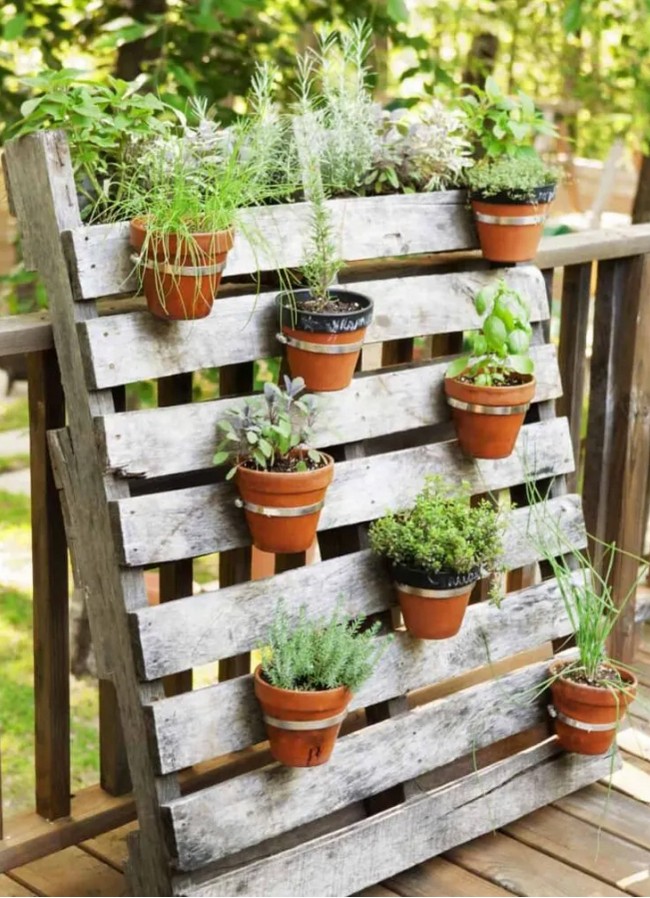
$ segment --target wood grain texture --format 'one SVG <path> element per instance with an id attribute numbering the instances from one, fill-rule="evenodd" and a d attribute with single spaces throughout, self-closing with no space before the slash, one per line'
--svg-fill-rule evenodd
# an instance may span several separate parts
<path id="1" fill-rule="evenodd" d="M 647 825 L 648 807 L 636 800 L 600 784 L 592 784 L 580 792 L 559 800 L 554 800 L 557 807 L 569 814 L 624 839 L 645 849 L 650 850 L 650 831 Z M 604 771 L 605 777 L 609 771 Z"/>
<path id="2" fill-rule="evenodd" d="M 0 356 L 43 351 L 53 348 L 53 337 L 48 313 L 46 311 L 0 317 Z"/>
<path id="3" fill-rule="evenodd" d="M 514 654 L 570 634 L 571 628 L 557 584 L 553 580 L 508 596 L 500 610 L 484 601 L 470 606 L 461 630 L 456 637 L 439 642 L 413 639 L 408 633 L 396 633 L 371 677 L 353 697 L 349 710 L 363 708 L 460 675 L 464 671 L 492 664 Z M 167 773 L 265 740 L 265 730 L 259 706 L 254 696 L 252 676 L 244 676 L 183 695 L 157 702 L 149 706 L 151 728 L 157 747 L 159 772 Z M 200 728 L 192 725 L 198 720 L 202 721 Z"/>
<path id="4" fill-rule="evenodd" d="M 547 855 L 537 851 L 497 831 L 453 850 L 448 855 L 450 859 L 476 874 L 487 878 L 516 894 L 568 896 L 625 896 L 625 892 L 584 873 Z"/>
<path id="5" fill-rule="evenodd" d="M 323 448 L 443 423 L 451 418 L 443 390 L 444 375 L 450 360 L 445 359 L 422 363 L 390 372 L 370 372 L 356 376 L 349 387 L 332 395 L 320 394 L 321 412 L 310 444 Z M 226 410 L 244 404 L 248 399 L 235 400 L 226 398 L 166 408 L 146 409 L 107 416 L 97 421 L 98 439 L 102 446 L 107 470 L 123 477 L 152 478 L 210 467 L 215 450 L 216 424 Z M 536 402 L 558 398 L 562 391 L 555 347 L 547 344 L 533 348 L 537 382 Z"/>
<path id="6" fill-rule="evenodd" d="M 274 836 L 426 772 L 491 743 L 533 726 L 547 714 L 540 701 L 522 701 L 522 693 L 539 687 L 547 675 L 547 663 L 541 663 L 417 708 L 399 717 L 388 719 L 339 739 L 331 760 L 320 768 L 292 769 L 276 764 L 169 803 L 163 808 L 175 846 L 176 863 L 180 870 L 192 870 L 263 840 Z M 399 764 L 388 765 L 382 761 L 388 756 L 399 758 Z M 496 705 L 501 713 L 493 713 Z"/>
<path id="7" fill-rule="evenodd" d="M 185 598 L 162 606 L 142 608 L 133 612 L 130 620 L 139 659 L 140 675 L 147 679 L 154 679 L 190 667 L 209 663 L 216 659 L 251 650 L 261 644 L 268 632 L 277 603 L 282 597 L 288 614 L 296 616 L 302 603 L 312 604 L 324 615 L 333 610 L 340 595 L 345 596 L 346 609 L 366 615 L 385 611 L 394 602 L 392 586 L 377 558 L 367 550 L 335 558 L 275 576 Z M 526 536 L 528 511 L 522 507 L 513 511 L 504 540 L 504 562 L 507 568 L 517 568 L 539 559 Z M 562 539 L 568 539 L 577 547 L 585 547 L 586 539 L 579 496 L 567 496 L 550 500 L 549 508 Z"/>
<path id="8" fill-rule="evenodd" d="M 325 530 L 375 519 L 387 511 L 407 507 L 413 502 L 427 475 L 435 472 L 453 481 L 467 480 L 475 494 L 522 484 L 527 474 L 535 479 L 565 474 L 573 469 L 572 447 L 566 419 L 557 419 L 522 427 L 513 456 L 497 461 L 468 459 L 460 454 L 455 440 L 335 464 L 334 481 L 328 490 L 318 529 Z M 121 559 L 126 565 L 136 566 L 212 553 L 250 544 L 250 536 L 241 510 L 235 507 L 236 489 L 230 482 L 122 499 L 111 504 L 116 536 L 122 547 Z"/>
<path id="9" fill-rule="evenodd" d="M 409 803 L 376 815 L 356 825 L 241 868 L 232 869 L 231 863 L 216 864 L 201 873 L 178 877 L 174 883 L 174 893 L 179 895 L 214 896 L 248 895 L 289 896 L 338 896 L 348 894 L 429 858 L 547 803 L 555 795 L 569 793 L 590 782 L 611 763 L 607 758 L 583 758 L 573 755 L 556 755 L 552 742 L 512 757 L 440 790 L 425 794 Z"/>
<path id="10" fill-rule="evenodd" d="M 144 698 L 162 697 L 162 689 L 152 684 L 139 685 L 134 669 L 125 609 L 147 601 L 142 577 L 123 576 L 115 563 L 115 550 L 106 497 L 120 495 L 120 486 L 106 483 L 96 459 L 93 417 L 114 411 L 112 396 L 104 394 L 89 396 L 85 387 L 82 359 L 76 335 L 77 323 L 97 314 L 91 304 L 74 304 L 66 260 L 62 251 L 60 232 L 81 225 L 67 140 L 61 131 L 29 135 L 6 144 L 4 148 L 19 225 L 32 257 L 37 260 L 52 312 L 53 331 L 66 398 L 71 441 L 49 443 L 58 478 L 67 490 L 75 531 L 85 537 L 77 543 L 82 548 L 78 564 L 95 615 L 119 661 L 114 670 L 129 753 L 130 770 L 138 791 L 141 827 L 147 834 L 146 855 L 143 851 L 143 874 L 152 895 L 170 892 L 166 852 L 158 811 L 158 800 L 180 794 L 176 781 L 170 778 L 155 780 L 146 751 L 146 732 L 141 707 Z"/>
<path id="11" fill-rule="evenodd" d="M 650 896 L 650 852 L 602 830 L 597 826 L 578 819 L 554 807 L 548 806 L 507 826 L 505 832 L 518 841 L 551 856 L 615 887 L 642 896 Z"/>
<path id="12" fill-rule="evenodd" d="M 51 896 L 88 896 L 88 881 L 93 883 L 93 896 L 118 896 L 124 894 L 124 879 L 121 873 L 76 847 L 71 847 L 13 870 L 12 875 L 16 880 L 37 894 Z"/>
<path id="13" fill-rule="evenodd" d="M 32 896 L 37 894 L 14 880 L 3 874 L 0 874 L 0 893 L 7 898 L 21 898 L 21 896 Z"/>
<path id="14" fill-rule="evenodd" d="M 562 267 L 592 261 L 627 257 L 650 252 L 650 224 L 640 224 L 629 227 L 594 229 L 572 234 L 543 238 L 534 263 L 543 269 Z"/>
<path id="15" fill-rule="evenodd" d="M 410 898 L 431 898 L 438 895 L 442 898 L 472 896 L 505 896 L 514 894 L 464 869 L 442 857 L 438 857 L 427 861 L 388 880 L 387 884 L 398 894 Z"/>
<path id="16" fill-rule="evenodd" d="M 36 810 L 49 820 L 64 817 L 70 813 L 70 717 L 68 589 L 68 556 L 62 512 L 50 462 L 46 434 L 48 429 L 65 424 L 65 405 L 56 353 L 51 349 L 41 353 L 32 353 L 28 358 L 29 406 L 33 606 Z"/>
<path id="17" fill-rule="evenodd" d="M 89 387 L 102 388 L 210 367 L 218 367 L 278 355 L 276 299 L 277 292 L 217 300 L 210 316 L 200 321 L 171 322 L 158 320 L 145 311 L 104 317 L 83 324 L 79 332 Z M 532 321 L 549 317 L 548 303 L 541 273 L 531 266 L 511 269 L 365 281 L 351 284 L 351 288 L 371 297 L 375 302 L 374 317 L 364 341 L 370 343 L 434 333 L 446 333 L 479 327 L 480 320 L 472 302 L 477 289 L 503 275 L 509 284 L 524 291 L 530 299 Z"/>
<path id="18" fill-rule="evenodd" d="M 456 191 L 412 195 L 339 199 L 328 201 L 337 248 L 344 262 L 473 248 L 477 243 L 470 212 L 466 206 L 464 193 Z M 305 236 L 308 231 L 310 208 L 308 202 L 249 210 L 226 262 L 225 277 L 299 266 L 303 259 Z M 72 265 L 72 280 L 77 300 L 134 292 L 137 285 L 128 239 L 128 222 L 118 224 L 93 226 L 75 229 L 66 235 L 67 249 Z"/>

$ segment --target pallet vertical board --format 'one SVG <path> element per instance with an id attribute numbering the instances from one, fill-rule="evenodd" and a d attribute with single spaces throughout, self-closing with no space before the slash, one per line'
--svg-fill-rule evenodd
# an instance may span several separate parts
<path id="1" fill-rule="evenodd" d="M 39 261 L 51 301 L 54 334 L 69 411 L 69 428 L 49 434 L 53 460 L 66 500 L 66 518 L 94 629 L 107 634 L 107 660 L 119 701 L 142 833 L 131 841 L 129 878 L 136 894 L 350 894 L 598 779 L 610 761 L 565 757 L 549 742 L 521 751 L 521 735 L 546 721 L 543 700 L 523 703 L 515 697 L 545 680 L 545 663 L 536 649 L 570 632 L 554 580 L 510 593 L 501 612 L 482 601 L 470 606 L 462 633 L 442 644 L 423 644 L 400 632 L 379 668 L 355 698 L 353 715 L 368 714 L 341 736 L 329 766 L 294 772 L 262 760 L 181 798 L 179 770 L 263 743 L 265 733 L 246 667 L 228 660 L 243 656 L 262 642 L 280 595 L 294 616 L 303 602 L 321 615 L 344 593 L 347 611 L 389 615 L 395 606 L 390 582 L 363 542 L 365 527 L 386 511 L 410 503 L 430 472 L 469 481 L 475 494 L 518 487 L 529 470 L 536 479 L 560 478 L 549 508 L 560 529 L 582 547 L 585 537 L 579 498 L 568 494 L 562 478 L 573 470 L 572 436 L 565 418 L 554 418 L 553 400 L 562 395 L 556 353 L 546 340 L 549 311 L 544 279 L 532 265 L 492 273 L 477 269 L 439 274 L 427 263 L 385 276 L 383 258 L 472 248 L 476 241 L 463 196 L 457 193 L 332 201 L 347 261 L 378 260 L 355 287 L 375 299 L 375 318 L 365 342 L 386 345 L 382 368 L 357 374 L 345 392 L 329 394 L 314 444 L 335 449 L 339 459 L 321 520 L 321 561 L 252 583 L 246 562 L 251 543 L 231 486 L 210 468 L 216 423 L 230 399 L 191 403 L 190 374 L 206 367 L 245 372 L 227 390 L 249 395 L 251 363 L 276 353 L 273 293 L 220 298 L 206 321 L 165 324 L 118 302 L 108 317 L 100 317 L 95 299 L 132 293 L 135 286 L 125 223 L 88 227 L 81 225 L 65 140 L 59 133 L 26 137 L 7 146 L 7 169 L 29 259 Z M 471 299 L 478 288 L 500 275 L 529 295 L 535 324 L 538 395 L 513 457 L 496 462 L 473 462 L 459 454 L 441 388 L 447 362 L 441 358 L 411 359 L 412 340 L 422 336 L 452 352 L 451 336 L 479 324 Z M 293 266 L 300 262 L 302 234 L 309 207 L 300 204 L 248 212 L 267 228 L 276 265 Z M 212 552 L 234 552 L 243 561 L 214 592 L 192 597 L 191 559 Z M 110 390 L 147 378 L 175 378 L 159 409 L 118 412 Z M 427 793 L 425 776 L 511 737 L 494 765 Z M 516 570 L 538 561 L 525 537 L 527 509 L 514 511 L 506 539 L 506 566 Z M 186 689 L 191 668 L 218 661 L 230 678 L 194 692 L 164 695 L 163 678 L 172 676 Z M 147 605 L 144 566 L 161 564 L 169 574 L 162 605 Z M 254 252 L 239 237 L 225 273 L 242 275 L 254 271 Z M 438 692 L 413 704 L 410 692 L 435 686 Z M 507 672 L 495 678 L 490 665 L 505 663 Z M 388 789 L 396 806 L 377 812 L 384 805 Z"/>

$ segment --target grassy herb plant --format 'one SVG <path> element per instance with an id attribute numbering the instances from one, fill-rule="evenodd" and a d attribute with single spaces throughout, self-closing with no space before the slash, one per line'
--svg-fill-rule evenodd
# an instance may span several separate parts
<path id="1" fill-rule="evenodd" d="M 303 471 L 325 464 L 324 455 L 307 445 L 318 414 L 317 400 L 311 395 L 300 396 L 304 386 L 303 378 L 291 380 L 285 376 L 285 390 L 272 383 L 265 383 L 262 395 L 248 399 L 245 403 L 228 410 L 217 425 L 218 443 L 213 462 L 217 465 L 228 463 L 232 466 L 227 478 L 234 476 L 237 466 L 243 463 L 256 470 L 269 471 Z"/>
<path id="2" fill-rule="evenodd" d="M 465 116 L 468 130 L 478 154 L 493 158 L 505 156 L 535 156 L 532 144 L 537 135 L 555 136 L 557 131 L 554 125 L 547 120 L 528 95 L 519 90 L 513 97 L 503 92 L 495 79 L 490 75 L 486 80 L 485 89 L 471 85 L 465 85 L 466 94 L 457 102 Z"/>
<path id="3" fill-rule="evenodd" d="M 591 685 L 616 690 L 625 690 L 630 686 L 613 668 L 607 650 L 607 643 L 620 615 L 646 573 L 648 564 L 642 559 L 636 559 L 640 565 L 638 578 L 618 603 L 612 592 L 611 575 L 618 557 L 623 553 L 613 544 L 601 544 L 601 564 L 597 567 L 590 559 L 587 551 L 576 548 L 569 540 L 553 514 L 548 511 L 546 502 L 535 483 L 529 480 L 526 485 L 527 500 L 531 509 L 527 535 L 556 578 L 563 602 L 574 636 L 579 657 L 566 663 L 550 680 L 561 676 Z"/>
<path id="4" fill-rule="evenodd" d="M 472 191 L 486 198 L 506 193 L 511 199 L 523 202 L 534 202 L 537 188 L 554 187 L 560 179 L 559 169 L 548 165 L 537 155 L 520 157 L 516 156 L 505 156 L 494 160 L 485 159 L 466 172 L 466 181 Z"/>
<path id="5" fill-rule="evenodd" d="M 365 629 L 362 615 L 349 621 L 338 605 L 329 619 L 308 620 L 305 606 L 301 607 L 298 620 L 293 624 L 282 603 L 277 609 L 270 632 L 267 646 L 261 649 L 263 677 L 272 685 L 282 689 L 302 691 L 317 691 L 344 687 L 355 692 L 368 678 L 390 642 L 391 636 L 381 640 L 376 639 L 380 626 L 379 621 Z"/>
<path id="6" fill-rule="evenodd" d="M 509 287 L 501 278 L 495 285 L 487 285 L 475 295 L 474 302 L 477 312 L 484 317 L 480 331 L 467 335 L 470 351 L 452 362 L 445 375 L 450 378 L 461 376 L 479 386 L 495 386 L 506 385 L 512 381 L 513 372 L 517 375 L 531 375 L 535 366 L 529 354 L 531 329 L 529 304 L 519 291 Z"/>
<path id="7" fill-rule="evenodd" d="M 370 525 L 370 544 L 373 551 L 397 564 L 431 573 L 443 572 L 466 574 L 479 567 L 485 573 L 499 571 L 504 523 L 503 514 L 485 498 L 472 507 L 469 484 L 452 485 L 439 476 L 430 476 L 410 509 L 396 513 L 390 513 Z"/>

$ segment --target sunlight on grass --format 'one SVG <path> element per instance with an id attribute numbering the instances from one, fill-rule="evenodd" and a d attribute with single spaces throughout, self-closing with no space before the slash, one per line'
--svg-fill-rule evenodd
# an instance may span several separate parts
<path id="1" fill-rule="evenodd" d="M 10 472 L 17 471 L 29 467 L 30 457 L 26 454 L 15 454 L 17 455 L 4 456 L 0 456 L 0 474 Z"/>
<path id="2" fill-rule="evenodd" d="M 8 403 L 4 409 L 0 410 L 0 432 L 4 432 L 14 430 L 29 430 L 29 420 L 28 401 L 26 397 L 21 397 Z"/>
<path id="3" fill-rule="evenodd" d="M 0 490 L 0 540 L 13 542 L 23 546 L 29 545 L 31 538 L 30 513 L 30 497 L 20 493 L 16 493 Z"/>

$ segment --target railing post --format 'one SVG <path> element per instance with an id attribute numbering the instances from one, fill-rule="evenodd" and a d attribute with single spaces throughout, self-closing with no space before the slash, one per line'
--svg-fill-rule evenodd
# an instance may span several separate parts
<path id="1" fill-rule="evenodd" d="M 604 543 L 614 543 L 627 554 L 618 554 L 612 573 L 613 594 L 616 602 L 621 604 L 637 580 L 639 565 L 630 555 L 641 556 L 646 523 L 644 512 L 650 460 L 650 358 L 647 353 L 650 342 L 650 254 L 600 263 L 595 312 L 588 427 L 584 485 L 584 502 L 586 522 L 590 533 Z M 621 613 L 609 647 L 611 656 L 627 664 L 633 660 L 635 647 L 635 597 L 631 596 Z M 602 546 L 595 541 L 593 548 L 595 559 L 602 555 Z"/>
<path id="2" fill-rule="evenodd" d="M 70 705 L 69 682 L 68 573 L 67 545 L 61 508 L 48 453 L 46 431 L 65 425 L 64 397 L 55 350 L 28 354 L 30 435 L 31 507 L 33 587 L 34 675 L 35 685 L 35 738 L 36 810 L 49 820 L 70 814 Z"/>

